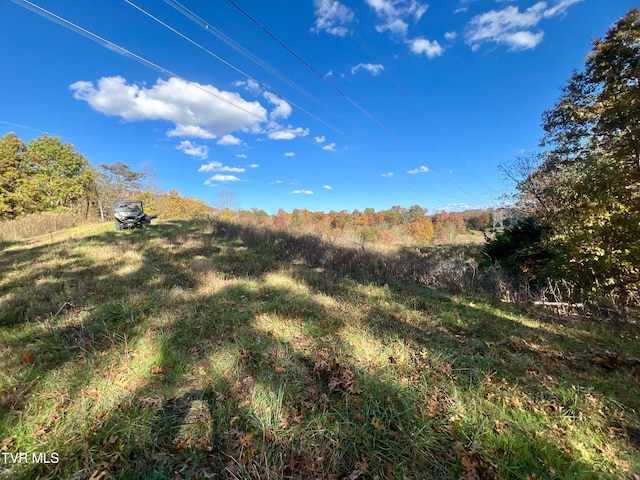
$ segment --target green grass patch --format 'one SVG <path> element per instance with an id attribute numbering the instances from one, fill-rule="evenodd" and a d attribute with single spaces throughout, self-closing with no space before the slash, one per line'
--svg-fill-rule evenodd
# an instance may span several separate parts
<path id="1" fill-rule="evenodd" d="M 111 225 L 70 230 L 10 245 L 0 255 L 0 464 L 0 479 L 55 478 L 417 478 L 608 479 L 629 478 L 640 469 L 640 344 L 637 323 L 542 315 L 462 293 L 434 289 L 384 272 L 385 258 L 376 252 L 376 270 L 350 275 L 330 265 L 330 259 L 351 257 L 344 247 L 319 252 L 327 265 L 298 250 L 294 239 L 278 235 L 276 244 L 262 242 L 270 236 L 226 239 L 204 224 L 174 222 L 155 225 L 147 231 L 114 232 Z M 366 258 L 356 250 L 352 258 Z"/>

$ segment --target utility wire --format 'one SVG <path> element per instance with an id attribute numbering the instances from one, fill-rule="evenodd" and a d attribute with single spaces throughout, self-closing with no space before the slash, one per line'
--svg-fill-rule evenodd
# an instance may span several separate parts
<path id="1" fill-rule="evenodd" d="M 436 136 L 451 152 L 456 158 L 462 162 L 463 166 L 469 170 L 476 178 L 488 188 L 493 188 L 467 164 L 462 156 L 457 150 L 439 130 L 432 120 L 417 105 L 393 74 L 385 69 L 384 72 L 391 79 L 392 83 L 405 100 L 432 130 Z M 352 32 L 353 36 L 364 52 L 375 61 L 381 64 L 382 60 L 354 28 Z M 326 0 L 322 0 L 325 5 L 330 8 L 336 18 L 344 22 L 344 18 L 340 18 L 339 12 L 334 8 L 334 4 Z"/>
<path id="2" fill-rule="evenodd" d="M 366 145 L 351 137 L 327 122 L 318 117 L 296 103 L 272 90 L 266 85 L 193 40 L 129 0 L 122 0 L 149 18 L 153 20 L 188 42 L 248 79 L 255 82 L 266 91 L 281 98 L 290 103 L 308 116 L 329 128 L 349 141 L 368 151 L 394 167 L 400 169 L 401 167 L 380 154 L 371 149 Z M 367 165 L 354 161 L 348 157 L 337 154 L 337 152 L 330 152 L 335 154 L 344 160 L 368 171 L 378 174 L 380 173 Z M 402 183 L 393 177 L 392 180 L 407 188 L 411 189 L 421 194 L 425 193 L 413 187 Z M 433 191 L 449 197 L 455 198 L 445 192 L 435 188 L 431 187 Z M 317 145 L 303 137 L 298 137 L 321 148 L 321 145 Z"/>
<path id="3" fill-rule="evenodd" d="M 243 9 L 233 0 L 226 0 L 253 23 L 306 67 L 346 100 L 393 138 L 400 143 L 425 163 L 429 164 L 430 168 L 441 176 L 448 182 L 466 194 L 479 200 L 477 196 L 468 191 L 446 176 L 429 162 L 418 152 L 401 138 L 377 119 L 319 72 L 259 22 Z"/>
<path id="4" fill-rule="evenodd" d="M 198 84 L 187 80 L 183 77 L 141 56 L 94 33 L 27 0 L 11 0 L 15 3 L 47 19 L 56 23 L 97 43 L 102 46 L 134 60 L 150 68 L 180 80 L 256 118 L 261 121 L 277 127 L 277 128 L 290 133 L 318 148 L 323 147 L 303 137 L 296 134 L 296 132 L 281 125 L 276 122 L 270 121 L 265 117 L 256 114 L 220 96 Z M 351 161 L 346 157 L 332 150 L 331 153 L 345 160 Z M 368 168 L 363 165 L 362 168 Z"/>
<path id="5" fill-rule="evenodd" d="M 186 7 L 175 0 L 163 0 L 169 5 L 206 31 L 215 36 L 255 63 L 274 75 L 318 105 L 354 127 L 356 129 L 366 134 L 358 125 L 354 125 L 350 120 L 346 119 L 341 115 L 318 100 L 295 82 L 291 80 L 275 68 L 255 55 L 227 36 L 210 23 L 193 12 Z M 357 145 L 395 168 L 399 170 L 403 170 L 403 168 L 369 147 L 369 146 L 355 139 L 327 122 L 312 114 L 299 105 L 279 94 L 271 92 L 286 100 L 311 117 L 340 135 L 347 140 Z M 234 67 L 227 62 L 223 62 L 227 65 L 257 83 L 266 90 L 269 91 L 269 87 L 261 83 L 247 74 Z M 449 194 L 434 187 L 428 187 L 433 191 L 449 197 L 454 198 Z M 123 0 L 133 6 L 131 1 Z M 147 14 L 138 7 L 136 7 L 145 14 Z M 186 39 L 190 42 L 195 44 L 192 40 Z"/>

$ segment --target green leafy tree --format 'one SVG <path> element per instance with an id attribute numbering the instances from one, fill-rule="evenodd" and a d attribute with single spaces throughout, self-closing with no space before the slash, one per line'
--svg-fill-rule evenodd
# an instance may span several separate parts
<path id="1" fill-rule="evenodd" d="M 43 136 L 33 139 L 28 143 L 25 154 L 29 165 L 31 182 L 39 209 L 45 211 L 69 208 L 87 196 L 93 177 L 88 160 L 76 151 L 73 145 L 61 142 L 59 137 L 51 137 L 45 134 Z"/>
<path id="2" fill-rule="evenodd" d="M 0 141 L 0 218 L 15 218 L 21 215 L 35 211 L 37 206 L 35 200 L 35 191 L 32 180 L 33 169 L 25 155 L 26 147 L 23 141 L 12 132 L 9 132 Z"/>

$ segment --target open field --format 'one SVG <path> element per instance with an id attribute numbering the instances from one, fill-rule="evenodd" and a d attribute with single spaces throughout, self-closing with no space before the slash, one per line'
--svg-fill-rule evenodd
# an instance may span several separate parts
<path id="1" fill-rule="evenodd" d="M 4 244 L 0 260 L 0 479 L 58 478 L 97 479 L 232 478 L 533 479 L 639 479 L 640 465 L 640 332 L 637 323 L 555 316 L 469 295 L 484 292 L 471 247 L 453 247 L 432 251 L 456 257 L 467 274 L 458 282 L 431 252 L 366 255 L 358 249 L 334 248 L 308 235 L 304 239 L 206 223 L 166 222 L 145 231 L 114 232 L 112 224 L 76 228 L 35 239 Z"/>

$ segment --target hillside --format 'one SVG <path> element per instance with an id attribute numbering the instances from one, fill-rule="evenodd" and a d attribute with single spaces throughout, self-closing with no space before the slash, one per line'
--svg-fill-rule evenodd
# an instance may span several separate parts
<path id="1" fill-rule="evenodd" d="M 4 365 L 0 373 L 0 478 L 159 478 L 385 478 L 637 479 L 640 468 L 640 344 L 637 323 L 526 312 L 511 305 L 468 294 L 484 292 L 473 262 L 473 248 L 463 247 L 383 254 L 332 246 L 319 238 L 201 222 L 164 222 L 143 231 L 115 232 L 112 225 L 81 227 L 3 246 L 0 256 L 0 350 Z M 453 276 L 456 264 L 467 274 Z"/>

